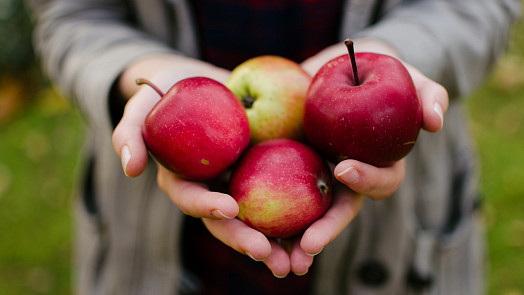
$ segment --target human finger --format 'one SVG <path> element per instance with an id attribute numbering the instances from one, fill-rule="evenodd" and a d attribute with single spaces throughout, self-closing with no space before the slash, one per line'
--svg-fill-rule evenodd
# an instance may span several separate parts
<path id="1" fill-rule="evenodd" d="M 296 275 L 301 276 L 306 274 L 313 263 L 314 256 L 309 255 L 301 248 L 300 243 L 300 239 L 295 239 L 292 244 L 292 247 L 290 253 L 290 257 L 291 271 Z"/>
<path id="2" fill-rule="evenodd" d="M 333 197 L 333 203 L 323 216 L 310 225 L 303 235 L 300 242 L 300 246 L 307 255 L 314 256 L 320 253 L 322 249 L 337 237 L 356 216 L 362 206 L 365 197 L 350 190 L 342 184 L 338 184 L 336 188 L 336 192 Z"/>
<path id="3" fill-rule="evenodd" d="M 431 132 L 436 132 L 443 128 L 444 121 L 444 117 L 449 105 L 449 98 L 447 90 L 443 86 L 436 82 L 435 82 L 424 75 L 419 71 L 410 65 L 405 65 L 411 76 L 417 92 L 417 95 L 421 101 L 422 105 L 423 119 L 422 128 Z"/>
<path id="4" fill-rule="evenodd" d="M 283 278 L 287 276 L 291 270 L 290 259 L 289 253 L 283 248 L 281 244 L 276 241 L 270 238 L 271 252 L 270 256 L 263 260 L 263 263 L 268 267 L 275 277 L 279 278 Z"/>
<path id="5" fill-rule="evenodd" d="M 187 215 L 198 218 L 229 219 L 234 218 L 238 213 L 239 207 L 235 200 L 230 196 L 223 193 L 211 191 L 202 183 L 190 181 L 183 179 L 158 163 L 157 181 L 159 186 L 182 211 Z"/>
<path id="6" fill-rule="evenodd" d="M 373 199 L 378 200 L 386 198 L 392 195 L 397 190 L 404 178 L 405 174 L 405 160 L 402 159 L 394 163 L 390 166 L 384 167 L 378 167 L 355 160 L 348 159 L 338 163 L 334 170 L 334 174 L 337 180 L 338 180 L 347 186 L 352 190 L 356 192 L 367 196 Z"/>
<path id="7" fill-rule="evenodd" d="M 125 174 L 131 177 L 135 177 L 141 174 L 147 165 L 148 157 L 147 149 L 142 136 L 142 129 L 146 116 L 160 98 L 157 93 L 150 89 L 146 88 L 142 88 L 126 104 L 122 118 L 113 133 L 112 140 L 114 149 L 121 159 L 123 169 Z"/>
<path id="8" fill-rule="evenodd" d="M 265 261 L 272 253 L 272 246 L 267 238 L 263 234 L 248 226 L 238 219 L 226 219 L 222 220 L 203 218 L 204 224 L 211 234 L 216 238 L 228 246 L 240 253 L 248 256 L 256 261 Z"/>

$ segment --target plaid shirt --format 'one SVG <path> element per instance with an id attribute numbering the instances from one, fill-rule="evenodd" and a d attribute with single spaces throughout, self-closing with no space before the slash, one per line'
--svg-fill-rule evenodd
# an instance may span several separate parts
<path id="1" fill-rule="evenodd" d="M 300 62 L 337 41 L 342 1 L 337 0 L 192 0 L 199 37 L 200 51 L 202 59 L 227 69 L 231 69 L 249 58 L 261 55 L 279 55 Z M 211 236 L 200 220 L 187 217 L 183 239 L 184 266 L 188 272 L 195 288 L 191 291 L 187 290 L 189 294 L 193 293 L 211 295 L 259 295 L 266 294 L 277 295 L 308 294 L 314 273 L 313 266 L 305 276 L 288 275 L 285 279 L 276 279 L 263 263 L 256 262 L 226 246 Z"/>
<path id="2" fill-rule="evenodd" d="M 342 8 L 342 1 L 338 0 L 192 0 L 199 36 L 200 52 L 203 59 L 223 68 L 231 69 L 249 58 L 261 55 L 279 55 L 300 62 L 316 53 L 322 49 L 337 42 Z"/>
<path id="3" fill-rule="evenodd" d="M 279 279 L 274 276 L 262 262 L 257 262 L 248 257 L 233 250 L 212 236 L 205 227 L 201 220 L 186 216 L 184 226 L 182 251 L 183 255 L 182 260 L 185 270 L 185 282 L 182 294 L 187 295 L 191 294 L 212 295 L 306 295 L 310 293 L 312 278 L 314 274 L 314 268 L 310 269 L 305 276 L 297 276 L 291 273 L 285 278 Z"/>

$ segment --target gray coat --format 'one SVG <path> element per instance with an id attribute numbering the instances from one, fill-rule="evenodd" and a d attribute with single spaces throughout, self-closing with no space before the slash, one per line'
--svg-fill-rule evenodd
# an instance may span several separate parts
<path id="1" fill-rule="evenodd" d="M 467 95 L 485 76 L 506 45 L 509 29 L 520 9 L 519 0 L 384 0 L 379 14 L 380 20 L 375 26 L 369 26 L 376 1 L 353 0 L 346 3 L 340 39 L 365 36 L 378 38 L 392 45 L 405 60 L 448 89 L 452 99 L 443 130 L 436 134 L 423 133 L 407 160 L 406 177 L 396 194 L 383 201 L 366 201 L 359 215 L 337 239 L 325 248 L 316 259 L 317 274 L 314 294 L 481 294 L 485 285 L 483 222 L 476 210 L 479 202 L 475 161 L 459 97 Z M 111 136 L 114 125 L 111 121 L 108 99 L 112 84 L 127 65 L 146 55 L 169 52 L 196 56 L 197 40 L 187 2 L 180 0 L 90 0 L 44 1 L 34 0 L 32 4 L 36 22 L 35 45 L 47 73 L 84 114 L 89 125 L 85 166 L 76 209 L 75 285 L 78 294 L 176 294 L 185 278 L 180 266 L 179 237 L 182 214 L 157 187 L 155 166 L 151 164 L 143 175 L 134 179 L 125 177 L 119 160 L 112 147 Z M 131 14 L 137 22 L 132 25 L 126 22 Z"/>

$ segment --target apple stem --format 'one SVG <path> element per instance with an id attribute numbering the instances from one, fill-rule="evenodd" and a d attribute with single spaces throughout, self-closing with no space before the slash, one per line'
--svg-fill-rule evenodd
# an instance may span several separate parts
<path id="1" fill-rule="evenodd" d="M 145 84 L 151 87 L 152 88 L 162 97 L 164 96 L 164 93 L 155 85 L 150 81 L 144 78 L 137 78 L 135 81 L 136 84 L 139 85 L 143 85 Z"/>
<path id="2" fill-rule="evenodd" d="M 344 42 L 347 48 L 349 56 L 351 61 L 354 79 L 355 86 L 359 86 L 360 84 L 360 82 L 358 76 L 358 72 L 357 68 L 353 41 L 350 39 L 346 39 Z"/>

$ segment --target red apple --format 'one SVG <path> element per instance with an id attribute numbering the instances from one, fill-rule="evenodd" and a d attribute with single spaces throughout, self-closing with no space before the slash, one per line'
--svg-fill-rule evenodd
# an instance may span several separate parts
<path id="1" fill-rule="evenodd" d="M 321 68 L 314 77 L 309 88 L 305 105 L 304 124 L 305 134 L 311 145 L 335 163 L 348 158 L 359 160 L 377 166 L 388 166 L 406 156 L 415 145 L 422 123 L 422 108 L 410 75 L 401 62 L 390 56 L 367 52 L 354 54 L 351 40 L 345 40 L 350 55 L 343 55 L 330 61 Z"/>
<path id="2" fill-rule="evenodd" d="M 230 182 L 230 194 L 237 202 L 239 206 L 239 213 L 237 217 L 250 226 L 270 237 L 279 238 L 284 238 L 296 235 L 300 233 L 327 210 L 331 202 L 332 186 L 331 173 L 324 159 L 311 148 L 294 140 L 286 139 L 274 139 L 257 144 L 247 150 L 234 169 Z"/>
<path id="3" fill-rule="evenodd" d="M 165 167 L 187 179 L 194 180 L 207 180 L 218 176 L 234 163 L 249 145 L 250 135 L 248 120 L 244 109 L 233 93 L 222 84 L 214 80 L 203 77 L 195 77 L 182 80 L 175 84 L 165 95 L 147 80 L 138 80 L 137 83 L 146 83 L 153 87 L 162 97 L 146 118 L 142 133 L 146 145 L 152 156 Z"/>
<path id="4" fill-rule="evenodd" d="M 258 56 L 250 59 L 240 64 L 234 69 L 225 85 L 235 93 L 244 106 L 249 120 L 253 144 L 275 138 L 288 138 L 298 140 L 304 140 L 303 121 L 304 103 L 307 90 L 311 81 L 311 76 L 306 72 L 295 62 L 279 56 Z"/>

